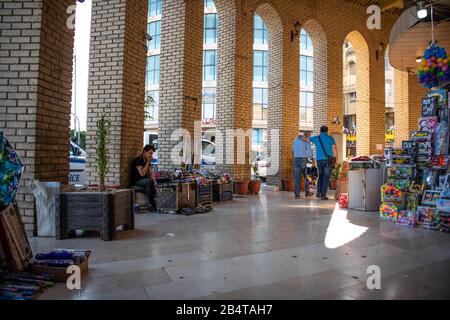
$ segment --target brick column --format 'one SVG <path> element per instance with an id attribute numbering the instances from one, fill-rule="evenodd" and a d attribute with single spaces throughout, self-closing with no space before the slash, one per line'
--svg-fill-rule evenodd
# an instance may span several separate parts
<path id="1" fill-rule="evenodd" d="M 173 132 L 178 129 L 186 129 L 193 140 L 194 136 L 194 121 L 201 121 L 202 103 L 202 69 L 204 2 L 200 0 L 174 0 L 170 1 L 163 1 L 161 33 L 160 80 L 159 130 L 158 145 L 158 156 L 161 169 L 171 169 L 177 166 L 171 159 L 172 150 L 180 141 L 172 141 L 171 137 Z M 200 154 L 200 145 L 195 152 Z"/>
<path id="2" fill-rule="evenodd" d="M 270 163 L 266 184 L 282 186 L 282 179 L 293 179 L 293 156 L 292 147 L 294 140 L 298 135 L 299 125 L 299 38 L 294 38 L 292 42 L 290 34 L 291 22 L 296 18 L 291 16 L 288 7 L 280 7 L 278 12 L 269 3 L 258 6 L 256 12 L 267 24 L 269 35 L 269 79 L 268 102 L 268 155 Z"/>
<path id="3" fill-rule="evenodd" d="M 234 1 L 226 0 L 217 0 L 216 5 L 218 12 L 218 60 L 217 83 L 217 103 L 216 154 L 217 168 L 232 174 L 236 180 L 245 180 L 250 178 L 249 152 L 250 148 L 249 138 L 245 143 L 245 150 L 237 151 L 238 143 L 231 133 L 237 128 L 243 133 L 249 133 L 252 126 L 252 93 L 253 33 L 253 15 L 249 12 L 244 12 L 243 8 Z"/>
<path id="4" fill-rule="evenodd" d="M 0 128 L 15 148 L 25 164 L 25 169 L 17 199 L 28 234 L 32 234 L 36 231 L 34 198 L 25 181 L 32 180 L 68 182 L 68 160 L 70 112 L 72 73 L 73 31 L 67 28 L 66 21 L 69 17 L 66 12 L 67 7 L 74 4 L 74 0 L 13 0 L 15 1 L 0 1 L 0 57 Z"/>
<path id="5" fill-rule="evenodd" d="M 418 121 L 421 116 L 421 111 L 422 99 L 425 95 L 426 91 L 419 83 L 416 75 L 410 75 L 406 72 L 394 69 L 394 101 L 395 123 L 395 147 L 401 147 L 403 141 L 409 140 L 411 131 L 418 130 Z"/>
<path id="6" fill-rule="evenodd" d="M 384 52 L 380 53 L 377 61 L 375 52 L 378 46 L 374 43 L 380 43 L 374 40 L 368 43 L 359 32 L 354 31 L 349 34 L 347 38 L 354 48 L 356 52 L 357 111 L 356 115 L 357 135 L 357 155 L 366 155 L 383 153 L 385 142 L 385 81 L 384 58 Z"/>
<path id="7" fill-rule="evenodd" d="M 96 121 L 104 110 L 112 122 L 110 133 L 109 156 L 110 167 L 106 182 L 110 184 L 118 184 L 124 187 L 128 186 L 129 181 L 131 161 L 139 154 L 143 146 L 146 55 L 146 43 L 148 0 L 94 0 L 92 6 L 92 14 L 88 103 L 87 128 L 87 135 L 86 139 L 88 156 L 86 171 L 87 179 L 90 184 L 98 183 L 95 165 L 95 143 Z"/>

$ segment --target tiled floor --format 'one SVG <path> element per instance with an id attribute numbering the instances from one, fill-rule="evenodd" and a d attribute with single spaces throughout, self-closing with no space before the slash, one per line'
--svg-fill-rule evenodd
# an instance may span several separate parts
<path id="1" fill-rule="evenodd" d="M 120 232 L 118 241 L 104 242 L 96 237 L 82 238 L 60 241 L 52 239 L 32 239 L 31 244 L 35 253 L 57 248 L 87 248 L 93 250 L 89 275 L 83 279 L 81 292 L 70 291 L 62 283 L 42 294 L 41 299 L 299 299 L 450 299 L 450 235 L 421 229 L 411 229 L 379 221 L 377 213 L 336 210 L 334 201 L 294 200 L 292 194 L 267 192 L 258 196 L 240 197 L 232 202 L 216 205 L 213 213 L 193 216 L 137 215 L 136 231 Z M 381 290 L 367 289 L 367 268 L 372 265 L 380 266 L 381 275 Z"/>

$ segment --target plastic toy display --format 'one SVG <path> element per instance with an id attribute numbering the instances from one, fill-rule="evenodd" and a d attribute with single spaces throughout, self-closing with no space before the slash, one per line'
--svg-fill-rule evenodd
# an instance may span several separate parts
<path id="1" fill-rule="evenodd" d="M 418 226 L 432 230 L 439 230 L 443 232 L 450 232 L 450 156 L 449 117 L 448 93 L 445 88 L 428 92 L 422 102 L 422 117 L 418 122 L 419 130 L 411 132 L 410 140 L 402 141 L 402 149 L 385 149 L 385 154 L 387 161 L 387 173 L 386 184 L 381 188 L 382 203 L 380 209 L 380 215 L 383 220 L 393 221 L 393 217 L 397 215 L 397 223 L 401 225 L 415 226 L 414 218 Z M 407 165 L 398 165 L 401 163 L 407 163 Z"/>

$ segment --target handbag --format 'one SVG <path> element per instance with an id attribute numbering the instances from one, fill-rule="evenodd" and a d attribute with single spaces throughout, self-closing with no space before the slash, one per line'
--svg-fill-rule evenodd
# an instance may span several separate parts
<path id="1" fill-rule="evenodd" d="M 329 168 L 334 169 L 336 166 L 336 158 L 334 156 L 330 156 L 328 155 L 321 139 L 319 135 L 318 138 L 320 142 L 321 147 L 323 151 L 327 158 L 327 164 Z"/>

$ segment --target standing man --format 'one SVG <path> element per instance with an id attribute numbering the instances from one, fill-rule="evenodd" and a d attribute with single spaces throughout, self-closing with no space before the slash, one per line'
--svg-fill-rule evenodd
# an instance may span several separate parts
<path id="1" fill-rule="evenodd" d="M 151 163 L 155 149 L 152 145 L 146 145 L 143 150 L 141 156 L 137 157 L 134 161 L 132 168 L 131 182 L 133 186 L 137 186 L 145 189 L 148 197 L 151 212 L 156 211 L 156 203 L 155 199 L 156 191 L 156 186 L 157 184 L 152 171 L 151 167 Z"/>
<path id="2" fill-rule="evenodd" d="M 311 142 L 315 143 L 317 166 L 319 175 L 318 179 L 317 192 L 316 196 L 322 200 L 328 200 L 327 194 L 331 173 L 331 169 L 328 165 L 328 157 L 334 156 L 337 160 L 338 155 L 336 143 L 333 137 L 328 134 L 328 126 L 323 126 L 320 130 L 320 134 L 311 138 Z"/>
<path id="3" fill-rule="evenodd" d="M 309 140 L 311 133 L 307 131 L 303 137 L 301 134 L 295 139 L 293 146 L 294 158 L 294 186 L 295 198 L 298 199 L 300 198 L 300 186 L 301 178 L 303 175 L 305 186 L 305 196 L 308 197 L 313 195 L 309 191 L 309 185 L 307 177 L 307 167 L 308 159 L 312 157 L 312 152 L 311 143 Z"/>

